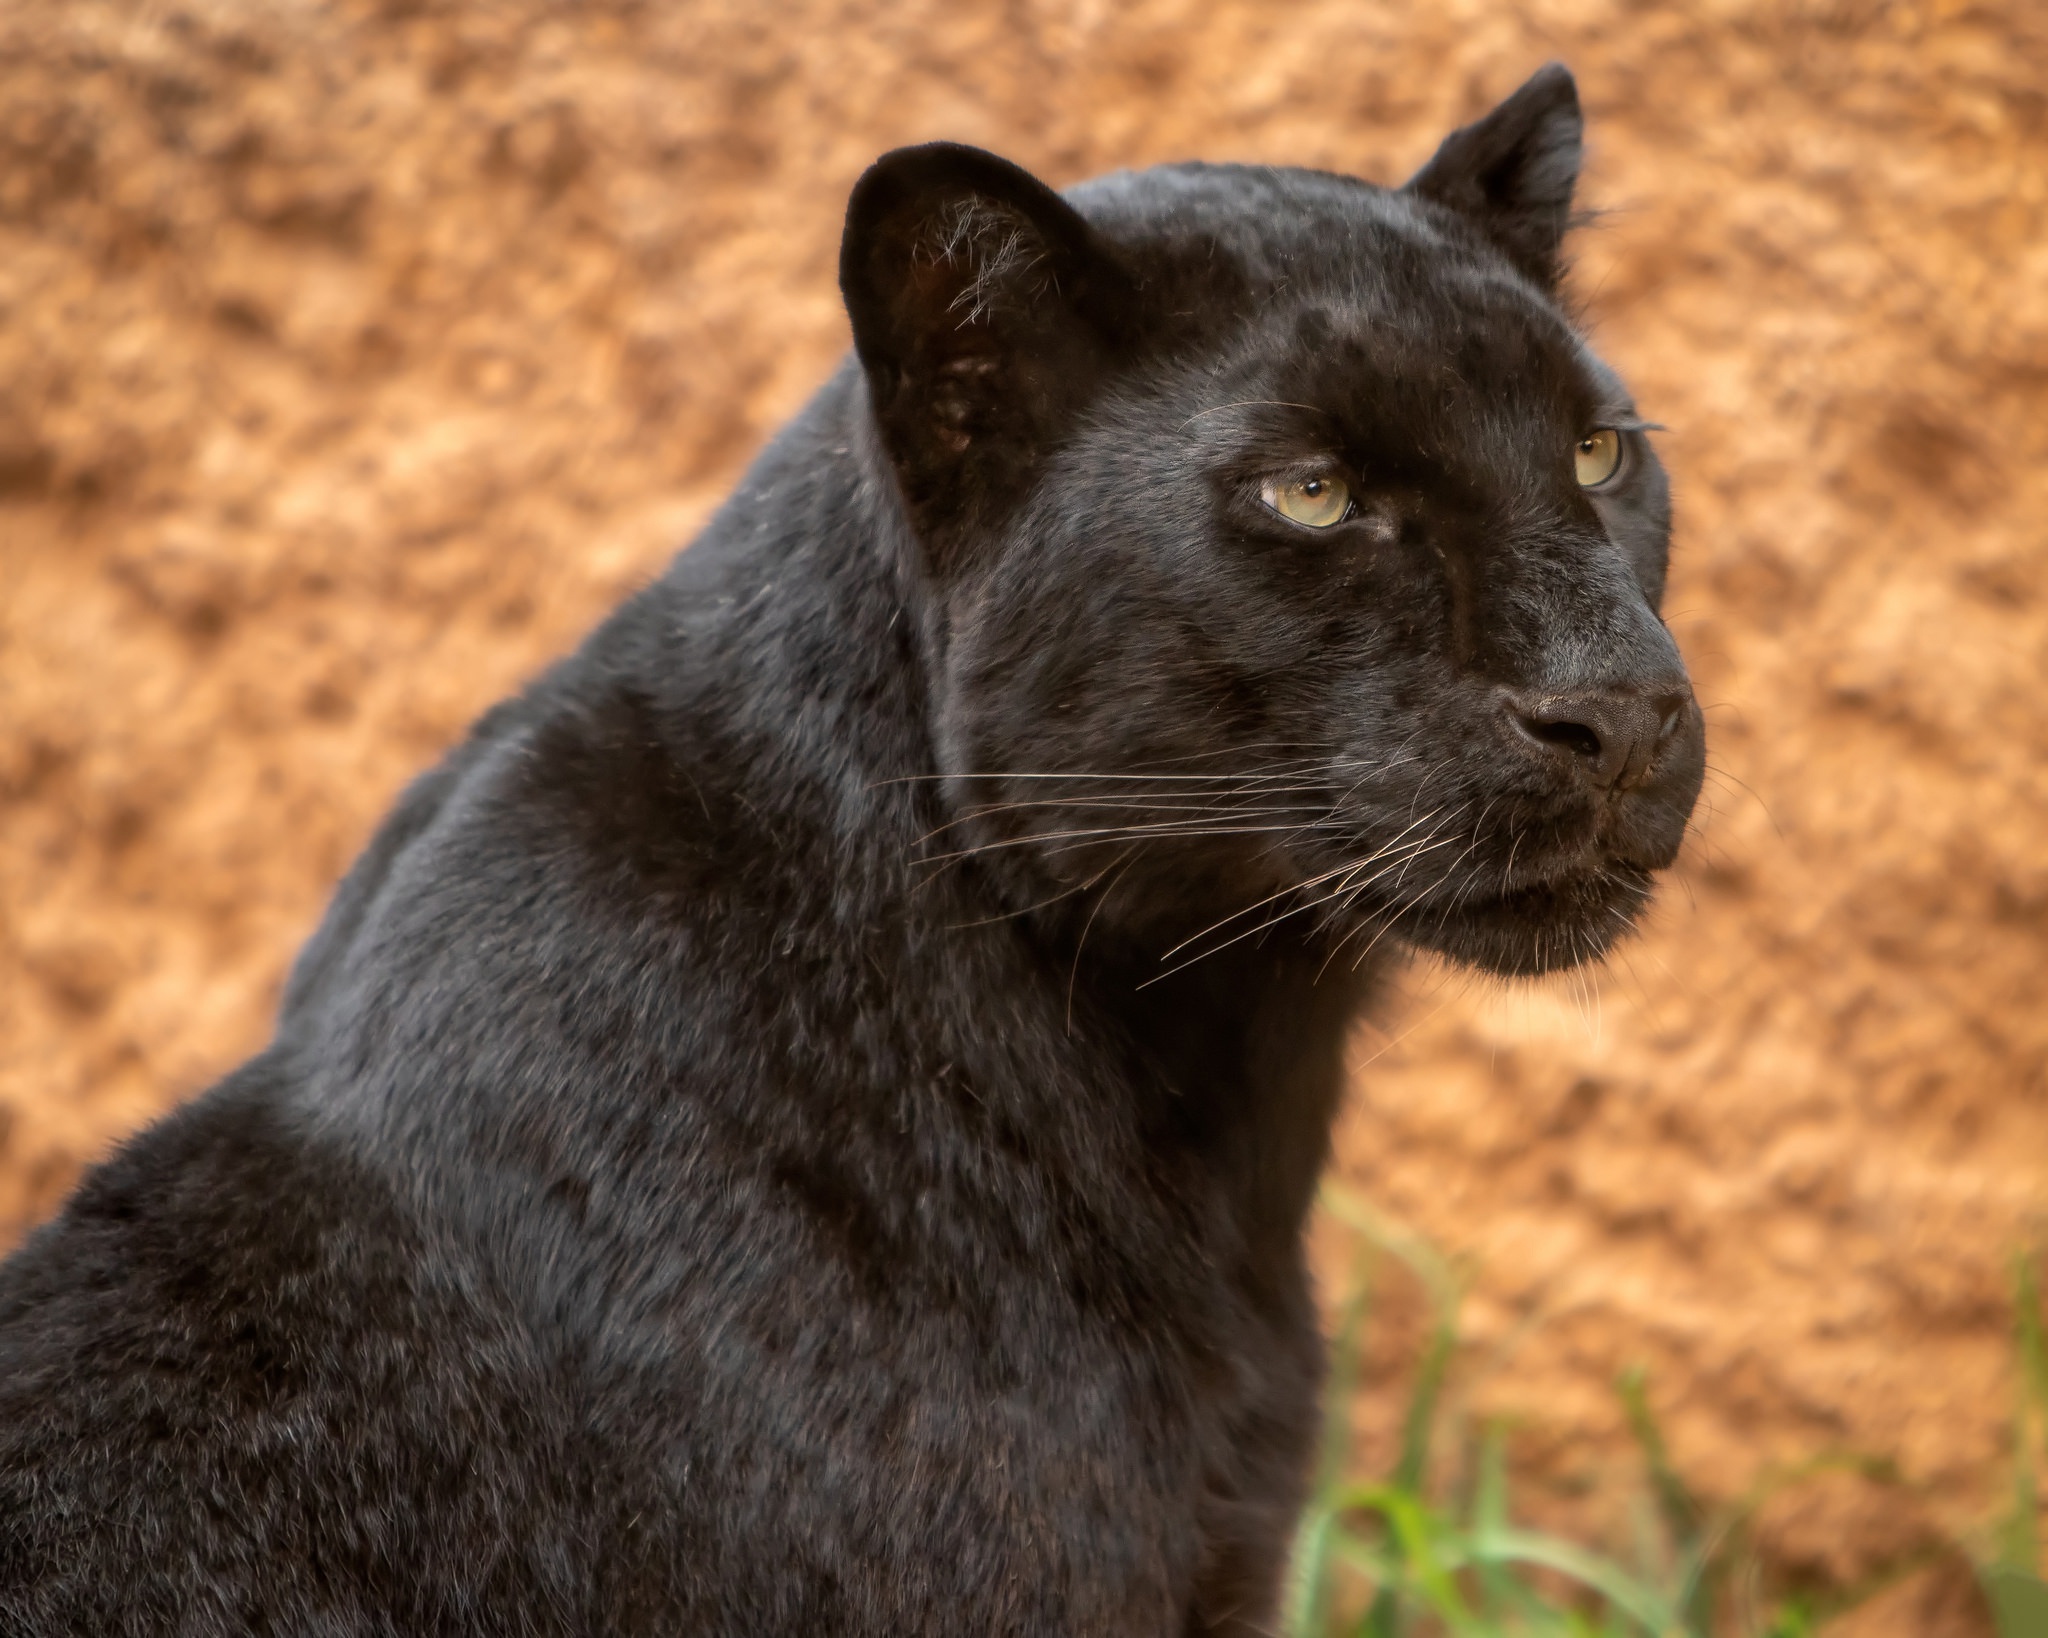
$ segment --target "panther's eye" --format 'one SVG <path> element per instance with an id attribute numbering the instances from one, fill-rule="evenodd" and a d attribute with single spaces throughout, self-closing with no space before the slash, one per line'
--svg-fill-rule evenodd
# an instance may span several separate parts
<path id="1" fill-rule="evenodd" d="M 1325 475 L 1296 480 L 1266 479 L 1261 487 L 1261 498 L 1269 508 L 1291 521 L 1313 529 L 1326 529 L 1342 521 L 1349 511 L 1349 486 L 1340 478 Z"/>
<path id="2" fill-rule="evenodd" d="M 1613 478 L 1621 463 L 1623 446 L 1619 432 L 1611 428 L 1600 428 L 1589 433 L 1576 444 L 1574 453 L 1577 481 L 1583 488 L 1595 488 Z"/>

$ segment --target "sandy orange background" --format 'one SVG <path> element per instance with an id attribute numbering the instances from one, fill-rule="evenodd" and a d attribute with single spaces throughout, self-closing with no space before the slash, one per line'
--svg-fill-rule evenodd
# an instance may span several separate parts
<path id="1" fill-rule="evenodd" d="M 1398 180 L 1441 134 L 1557 55 L 1579 72 L 1592 135 L 1576 287 L 1600 341 L 1660 421 L 1681 512 L 1670 610 L 1710 713 L 1710 807 L 1647 936 L 1605 977 L 1512 993 L 1421 972 L 1403 1008 L 1360 1037 L 1357 1091 L 1340 1136 L 1343 1173 L 1473 1269 L 1471 1394 L 1514 1417 L 1536 1510 L 1598 1528 L 1600 1476 L 1621 1460 L 1612 1374 L 1643 1360 L 1683 1468 L 1726 1497 L 1768 1465 L 1838 1447 L 1891 1456 L 1916 1491 L 1822 1484 L 1776 1510 L 1768 1547 L 1777 1574 L 1850 1579 L 1932 1526 L 1967 1527 L 1996 1499 L 2010 1403 L 2009 1260 L 2042 1239 L 2048 1196 L 2048 667 L 2048 12 L 2032 4 L 1444 3 L 752 3 L 600 4 L 20 0 L 0 11 L 0 1244 L 52 1208 L 82 1162 L 261 1042 L 286 961 L 399 783 L 663 561 L 846 345 L 832 274 L 845 190 L 879 150 L 940 135 L 991 145 L 1057 180 L 1188 155 L 1312 164 Z M 1968 1603 L 1923 1575 L 1858 1619 L 1867 1632 L 1975 1631 Z"/>

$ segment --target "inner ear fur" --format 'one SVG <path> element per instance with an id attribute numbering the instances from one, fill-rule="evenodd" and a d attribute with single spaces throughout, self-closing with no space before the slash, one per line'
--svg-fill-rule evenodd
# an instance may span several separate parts
<path id="1" fill-rule="evenodd" d="M 1521 270 L 1546 289 L 1556 288 L 1562 239 L 1570 223 L 1572 198 L 1581 164 L 1583 123 L 1574 79 L 1564 65 L 1551 62 L 1486 116 L 1449 134 L 1432 157 L 1405 186 L 1409 192 L 1442 204 L 1474 221 Z"/>
<path id="2" fill-rule="evenodd" d="M 893 151 L 874 164 L 852 191 L 841 251 L 840 281 L 876 419 L 916 521 L 930 536 L 962 536 L 1022 496 L 1042 461 L 1094 392 L 1114 350 L 1127 284 L 1084 220 L 1052 190 L 1010 162 L 972 147 L 941 143 Z"/>

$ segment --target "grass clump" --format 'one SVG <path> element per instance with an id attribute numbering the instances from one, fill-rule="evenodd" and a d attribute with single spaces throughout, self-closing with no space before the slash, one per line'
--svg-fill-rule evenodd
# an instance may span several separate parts
<path id="1" fill-rule="evenodd" d="M 2048 1448 L 2048 1353 L 2033 1266 L 2023 1262 L 2016 1285 L 2021 1386 L 2011 1503 L 1984 1546 L 1943 1543 L 1888 1564 L 1865 1583 L 1831 1594 L 1763 1598 L 1750 1526 L 1761 1505 L 1787 1487 L 1824 1471 L 1847 1469 L 1882 1483 L 1901 1483 L 1883 1461 L 1833 1455 L 1765 1477 L 1735 1504 L 1714 1508 L 1693 1493 L 1670 1459 L 1640 1371 L 1624 1374 L 1617 1391 L 1644 1464 L 1634 1551 L 1625 1559 L 1513 1522 L 1503 1428 L 1495 1422 L 1467 1432 L 1444 1412 L 1445 1384 L 1459 1344 L 1460 1282 L 1441 1254 L 1348 1190 L 1330 1184 L 1324 1207 L 1356 1236 L 1360 1260 L 1334 1338 L 1325 1431 L 1313 1492 L 1297 1536 L 1282 1630 L 1291 1638 L 1723 1638 L 1806 1638 L 1892 1582 L 1946 1556 L 1967 1552 L 2004 1638 L 2048 1638 L 2048 1586 L 2039 1577 L 2040 1466 Z M 1390 1260 L 1419 1282 L 1428 1300 L 1431 1323 L 1416 1364 L 1392 1471 L 1367 1478 L 1350 1472 L 1351 1407 L 1379 1265 Z M 1457 1440 L 1453 1464 L 1431 1461 L 1447 1437 Z M 1462 1475 L 1454 1484 L 1432 1481 L 1447 1464 Z"/>
<path id="2" fill-rule="evenodd" d="M 2013 1495 L 1983 1569 L 1983 1578 L 2002 1638 L 2048 1638 L 2048 1586 L 2037 1574 L 2041 1561 L 2040 1521 L 2041 1503 L 2039 1471 L 2044 1454 L 2048 1454 L 2048 1358 L 2036 1265 L 2030 1258 L 2017 1261 L 2015 1280 L 2020 1385 L 2014 1438 Z"/>

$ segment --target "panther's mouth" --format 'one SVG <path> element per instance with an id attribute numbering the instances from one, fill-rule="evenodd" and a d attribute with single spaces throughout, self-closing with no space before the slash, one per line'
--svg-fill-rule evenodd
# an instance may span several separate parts
<path id="1" fill-rule="evenodd" d="M 1407 943 L 1502 976 L 1530 976 L 1577 967 L 1602 958 L 1634 925 L 1651 892 L 1652 873 L 1641 865 L 1611 859 L 1600 864 L 1483 897 L 1457 891 L 1435 894 L 1401 906 L 1393 916 L 1394 929 Z"/>

